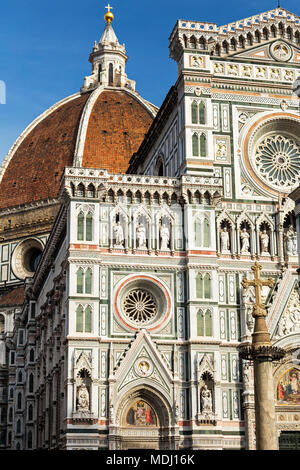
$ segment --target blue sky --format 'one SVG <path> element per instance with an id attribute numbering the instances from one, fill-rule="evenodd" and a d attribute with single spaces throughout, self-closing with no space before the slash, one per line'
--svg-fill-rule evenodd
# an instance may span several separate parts
<path id="1" fill-rule="evenodd" d="M 84 76 L 92 73 L 88 59 L 94 40 L 99 40 L 105 25 L 103 17 L 108 1 L 98 0 L 9 0 L 1 3 L 0 16 L 0 80 L 4 81 L 6 86 L 6 105 L 0 104 L 0 163 L 18 136 L 31 121 L 53 104 L 63 98 L 78 91 L 82 84 Z M 141 0 L 111 0 L 115 17 L 113 26 L 120 43 L 125 43 L 129 58 L 126 70 L 129 78 L 136 80 L 137 91 L 145 98 L 159 107 L 171 85 L 176 81 L 177 72 L 176 63 L 169 58 L 168 41 L 169 36 L 177 19 L 181 19 L 214 22 L 221 25 L 266 11 L 276 7 L 277 1 L 256 0 L 249 2 L 243 2 L 239 0 L 206 2 L 198 0 L 163 0 L 159 1 Z M 300 16 L 299 0 L 281 1 L 281 6 Z"/>

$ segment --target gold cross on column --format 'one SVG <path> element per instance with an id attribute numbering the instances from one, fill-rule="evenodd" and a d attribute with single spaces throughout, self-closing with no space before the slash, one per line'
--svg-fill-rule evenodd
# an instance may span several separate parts
<path id="1" fill-rule="evenodd" d="M 241 283 L 244 288 L 252 285 L 255 289 L 255 297 L 256 301 L 253 310 L 253 316 L 266 316 L 266 312 L 265 307 L 262 301 L 261 292 L 263 286 L 273 287 L 275 281 L 271 278 L 264 280 L 261 279 L 260 274 L 262 267 L 263 266 L 256 262 L 251 268 L 254 273 L 254 280 L 249 280 L 244 277 Z"/>

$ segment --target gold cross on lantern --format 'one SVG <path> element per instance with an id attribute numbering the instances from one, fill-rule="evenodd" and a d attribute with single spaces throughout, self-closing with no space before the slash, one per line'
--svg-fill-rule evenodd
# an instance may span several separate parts
<path id="1" fill-rule="evenodd" d="M 255 262 L 255 264 L 251 268 L 254 273 L 254 280 L 249 280 L 244 277 L 241 283 L 244 288 L 252 285 L 255 289 L 255 297 L 256 301 L 253 310 L 253 316 L 266 316 L 266 312 L 265 307 L 262 301 L 261 291 L 263 286 L 273 287 L 275 281 L 271 278 L 264 280 L 260 277 L 260 272 L 262 267 L 259 263 Z"/>
<path id="2" fill-rule="evenodd" d="M 105 5 L 105 9 L 109 10 L 107 11 L 109 12 L 114 8 L 110 6 L 110 5 L 109 3 L 106 7 Z"/>

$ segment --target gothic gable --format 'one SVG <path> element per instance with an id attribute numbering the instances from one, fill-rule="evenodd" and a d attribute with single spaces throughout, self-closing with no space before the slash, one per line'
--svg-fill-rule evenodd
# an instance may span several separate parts
<path id="1" fill-rule="evenodd" d="M 170 393 L 172 380 L 172 375 L 170 370 L 167 366 L 165 361 L 158 350 L 155 344 L 146 330 L 140 330 L 135 340 L 132 342 L 130 347 L 116 367 L 113 375 L 118 385 L 118 392 L 128 386 L 135 386 L 141 384 L 147 384 L 164 390 L 165 392 Z"/>

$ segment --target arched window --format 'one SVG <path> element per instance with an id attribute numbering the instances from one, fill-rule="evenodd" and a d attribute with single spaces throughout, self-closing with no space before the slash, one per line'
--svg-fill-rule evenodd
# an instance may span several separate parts
<path id="1" fill-rule="evenodd" d="M 31 403 L 28 408 L 28 420 L 31 421 L 33 420 L 33 406 Z"/>
<path id="2" fill-rule="evenodd" d="M 77 239 L 80 240 L 84 240 L 84 215 L 81 211 L 78 215 L 77 222 Z"/>
<path id="3" fill-rule="evenodd" d="M 27 445 L 28 449 L 32 449 L 32 431 L 30 431 L 28 432 Z"/>
<path id="4" fill-rule="evenodd" d="M 85 310 L 85 318 L 84 331 L 90 333 L 92 332 L 92 311 L 90 306 L 87 306 Z"/>
<path id="5" fill-rule="evenodd" d="M 19 370 L 18 377 L 18 382 L 21 383 L 22 383 L 22 378 L 23 380 L 22 374 L 21 370 L 20 372 Z"/>
<path id="6" fill-rule="evenodd" d="M 28 390 L 29 388 L 29 393 L 33 393 L 34 389 L 34 378 L 33 374 L 30 374 L 29 377 L 29 385 Z"/>
<path id="7" fill-rule="evenodd" d="M 202 101 L 199 106 L 199 124 L 205 124 L 205 105 Z"/>
<path id="8" fill-rule="evenodd" d="M 9 408 L 8 419 L 9 423 L 11 423 L 13 419 L 13 408 L 11 407 Z"/>
<path id="9" fill-rule="evenodd" d="M 210 228 L 208 219 L 205 216 L 203 223 L 203 246 L 205 247 L 209 247 L 210 243 Z"/>
<path id="10" fill-rule="evenodd" d="M 81 305 L 77 307 L 76 314 L 76 332 L 83 332 L 83 308 Z"/>
<path id="11" fill-rule="evenodd" d="M 206 310 L 206 312 L 204 312 L 201 308 L 197 313 L 197 336 L 212 336 L 212 315 L 210 310 Z"/>
<path id="12" fill-rule="evenodd" d="M 205 134 L 201 134 L 200 139 L 200 156 L 202 157 L 206 157 L 206 138 Z"/>
<path id="13" fill-rule="evenodd" d="M 91 306 L 88 305 L 84 310 L 81 305 L 77 307 L 76 314 L 76 332 L 80 332 L 91 333 L 92 331 L 92 310 Z"/>
<path id="14" fill-rule="evenodd" d="M 17 434 L 21 434 L 21 420 L 19 420 L 21 419 L 17 420 L 16 431 Z"/>
<path id="15" fill-rule="evenodd" d="M 86 217 L 86 241 L 92 241 L 92 232 L 93 218 L 91 213 L 88 213 Z"/>
<path id="16" fill-rule="evenodd" d="M 31 349 L 30 352 L 29 356 L 29 360 L 30 362 L 34 362 L 34 355 L 35 357 L 34 353 L 34 349 Z"/>
<path id="17" fill-rule="evenodd" d="M 85 272 L 84 269 L 80 267 L 77 272 L 77 293 L 81 294 L 85 293 L 86 294 L 91 294 L 92 292 L 92 270 L 91 268 L 87 268 Z"/>
<path id="18" fill-rule="evenodd" d="M 17 408 L 18 410 L 22 409 L 22 394 L 23 393 L 19 392 L 17 398 Z"/>
<path id="19" fill-rule="evenodd" d="M 83 293 L 83 285 L 84 273 L 82 268 L 79 268 L 77 272 L 77 293 Z"/>
<path id="20" fill-rule="evenodd" d="M 109 85 L 112 86 L 113 86 L 113 65 L 111 62 L 109 65 Z"/>
<path id="21" fill-rule="evenodd" d="M 90 268 L 88 268 L 85 273 L 85 293 L 90 294 L 91 294 L 92 290 L 92 272 Z"/>
<path id="22" fill-rule="evenodd" d="M 199 156 L 199 141 L 198 136 L 195 132 L 192 137 L 192 155 L 195 156 Z"/>
<path id="23" fill-rule="evenodd" d="M 193 124 L 198 124 L 198 107 L 197 102 L 193 101 L 191 107 L 191 119 Z"/>
<path id="24" fill-rule="evenodd" d="M 199 310 L 197 313 L 197 336 L 204 336 L 204 314 L 202 310 Z"/>
<path id="25" fill-rule="evenodd" d="M 212 316 L 210 311 L 208 309 L 205 314 L 205 336 L 212 336 Z"/>
<path id="26" fill-rule="evenodd" d="M 206 299 L 210 299 L 211 297 L 211 279 L 209 274 L 205 274 L 204 279 L 204 296 Z"/>
<path id="27" fill-rule="evenodd" d="M 199 298 L 203 298 L 203 279 L 201 274 L 199 272 L 196 276 L 196 297 Z"/>

